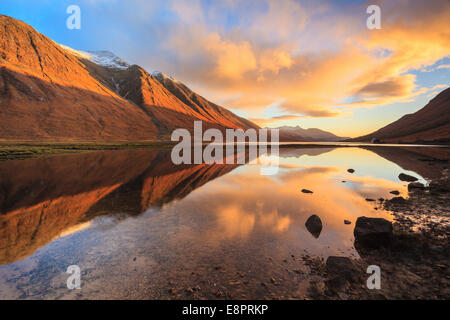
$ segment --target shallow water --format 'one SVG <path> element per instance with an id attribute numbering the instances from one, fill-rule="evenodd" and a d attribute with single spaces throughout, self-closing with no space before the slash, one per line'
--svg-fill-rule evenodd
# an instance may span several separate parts
<path id="1" fill-rule="evenodd" d="M 383 210 L 379 202 L 365 199 L 391 198 L 390 190 L 398 190 L 402 196 L 407 197 L 406 183 L 399 181 L 398 176 L 402 172 L 413 175 L 426 182 L 418 172 L 409 171 L 370 150 L 359 148 L 316 148 L 280 148 L 279 170 L 276 175 L 262 176 L 258 165 L 172 165 L 169 151 L 141 150 L 106 151 L 0 163 L 0 298 L 44 299 L 57 298 L 97 299 L 122 298 L 156 299 L 161 298 L 268 298 L 295 297 L 300 282 L 310 275 L 310 267 L 304 263 L 304 257 L 326 259 L 330 254 L 358 258 L 354 245 L 353 230 L 356 219 L 361 216 L 381 217 L 392 220 L 391 214 Z M 81 270 L 81 290 L 67 290 L 67 268 L 77 264 Z M 323 225 L 320 234 L 311 234 L 304 225 L 312 214 L 319 215 Z M 312 194 L 301 193 L 302 188 L 312 190 Z M 352 175 L 346 171 L 350 168 L 356 170 Z M 344 219 L 352 222 L 344 225 Z"/>

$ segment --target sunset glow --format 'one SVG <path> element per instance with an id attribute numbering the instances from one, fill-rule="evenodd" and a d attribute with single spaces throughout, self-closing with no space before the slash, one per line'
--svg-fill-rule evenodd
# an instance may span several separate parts
<path id="1" fill-rule="evenodd" d="M 57 42 L 81 50 L 110 50 L 126 61 L 138 64 L 149 70 L 158 69 L 179 79 L 206 97 L 263 126 L 299 125 L 306 128 L 313 127 L 331 131 L 342 136 L 356 136 L 370 132 L 422 107 L 433 97 L 449 85 L 450 37 L 448 30 L 450 18 L 450 4 L 447 0 L 419 1 L 370 1 L 380 6 L 382 29 L 369 31 L 366 27 L 368 2 L 362 1 L 318 1 L 273 0 L 261 1 L 117 1 L 93 0 L 77 1 L 83 10 L 83 28 L 75 32 L 54 25 L 62 18 L 58 16 L 59 7 L 65 8 L 70 1 L 48 4 L 31 1 L 5 0 L 0 4 L 1 12 L 25 21 Z"/>

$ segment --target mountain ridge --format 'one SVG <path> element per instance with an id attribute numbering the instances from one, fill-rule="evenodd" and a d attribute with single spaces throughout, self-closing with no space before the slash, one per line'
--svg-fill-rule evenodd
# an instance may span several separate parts
<path id="1" fill-rule="evenodd" d="M 204 128 L 214 127 L 223 130 L 230 128 L 259 128 L 258 126 L 203 98 L 183 85 L 184 96 L 189 104 L 185 103 L 170 91 L 183 84 L 178 82 L 165 86 L 146 70 L 136 65 L 131 66 L 113 54 L 105 51 L 89 52 L 79 51 L 60 45 L 38 32 L 26 23 L 0 14 L 0 32 L 2 36 L 0 40 L 0 139 L 11 141 L 140 141 L 169 140 L 171 131 L 177 128 L 192 129 L 194 120 L 204 120 Z"/>
<path id="2" fill-rule="evenodd" d="M 346 137 L 340 137 L 330 132 L 316 128 L 311 128 L 305 129 L 298 126 L 282 126 L 277 128 L 284 137 L 288 137 L 292 140 L 296 141 L 327 142 L 336 142 L 345 140 L 350 138 Z"/>
<path id="3" fill-rule="evenodd" d="M 450 87 L 445 89 L 428 102 L 424 107 L 414 113 L 405 115 L 399 119 L 369 134 L 356 138 L 348 140 L 350 141 L 376 141 L 390 143 L 446 143 L 450 142 Z"/>

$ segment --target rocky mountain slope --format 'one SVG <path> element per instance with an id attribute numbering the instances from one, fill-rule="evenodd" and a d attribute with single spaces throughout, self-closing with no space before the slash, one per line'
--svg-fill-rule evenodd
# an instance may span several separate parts
<path id="1" fill-rule="evenodd" d="M 0 140 L 63 141 L 145 141 L 161 139 L 168 140 L 172 131 L 177 128 L 192 128 L 194 120 L 204 120 L 204 128 L 215 127 L 220 129 L 231 128 L 258 128 L 255 124 L 239 117 L 229 111 L 210 102 L 190 90 L 179 82 L 165 82 L 136 65 L 131 66 L 109 52 L 82 52 L 57 44 L 28 25 L 10 17 L 0 15 Z"/>
<path id="2" fill-rule="evenodd" d="M 353 141 L 370 141 L 373 139 L 378 139 L 382 142 L 393 143 L 422 143 L 426 142 L 437 143 L 446 143 L 450 142 L 450 88 L 447 88 L 431 100 L 426 106 L 414 113 L 406 115 L 394 122 L 368 135 L 353 139 Z"/>

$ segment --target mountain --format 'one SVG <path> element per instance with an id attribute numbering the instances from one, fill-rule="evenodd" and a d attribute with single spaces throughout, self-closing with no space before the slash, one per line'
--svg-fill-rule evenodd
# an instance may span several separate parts
<path id="1" fill-rule="evenodd" d="M 349 139 L 345 137 L 341 137 L 337 136 L 332 133 L 320 129 L 314 128 L 304 129 L 299 126 L 294 127 L 290 126 L 283 126 L 276 128 L 280 130 L 280 136 L 282 136 L 284 141 L 313 141 L 334 142 L 341 141 L 347 139 Z"/>
<path id="2" fill-rule="evenodd" d="M 372 133 L 352 140 L 353 141 L 370 141 L 377 138 L 380 142 L 395 143 L 446 143 L 450 142 L 450 87 L 440 93 L 435 97 L 423 108 L 412 114 L 408 114 L 396 121 Z"/>
<path id="3" fill-rule="evenodd" d="M 194 111 L 194 114 L 197 118 L 214 123 L 220 123 L 230 128 L 252 128 L 256 129 L 260 127 L 243 118 L 237 117 L 230 111 L 207 100 L 191 90 L 182 83 L 171 77 L 161 72 L 153 72 L 153 76 L 167 89 L 180 100 Z"/>
<path id="4" fill-rule="evenodd" d="M 25 23 L 4 15 L 0 16 L 0 140 L 62 141 L 147 141 L 159 139 L 169 140 L 171 132 L 177 128 L 192 129 L 194 120 L 204 120 L 203 128 L 215 127 L 223 130 L 227 128 L 258 128 L 258 126 L 205 99 L 177 81 L 161 74 L 152 75 L 139 66 L 129 64 L 107 51 L 90 52 L 78 51 L 56 43 L 38 32 Z"/>

